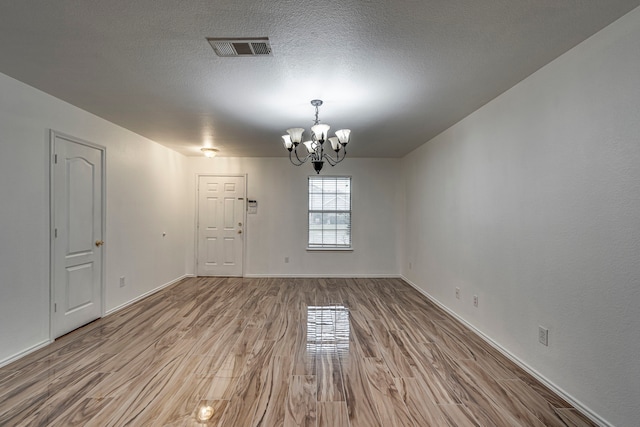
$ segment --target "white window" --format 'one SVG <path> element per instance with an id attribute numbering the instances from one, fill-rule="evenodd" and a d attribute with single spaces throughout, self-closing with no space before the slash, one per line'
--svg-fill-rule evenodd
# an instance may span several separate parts
<path id="1" fill-rule="evenodd" d="M 321 249 L 325 248 L 342 249 L 351 248 L 351 177 L 309 176 L 308 245 L 309 249 Z"/>

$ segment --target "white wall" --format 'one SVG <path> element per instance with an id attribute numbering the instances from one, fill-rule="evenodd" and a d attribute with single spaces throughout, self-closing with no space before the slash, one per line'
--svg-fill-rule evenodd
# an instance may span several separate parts
<path id="1" fill-rule="evenodd" d="M 640 414 L 640 192 L 640 9 L 636 9 L 404 158 L 407 233 L 402 272 L 412 282 L 603 419 L 617 426 L 637 425 Z M 549 347 L 537 343 L 537 325 L 549 327 Z M 473 308 L 472 295 L 479 295 L 479 308 Z M 461 287 L 462 299 L 455 299 L 454 287 Z"/>
<path id="2" fill-rule="evenodd" d="M 399 164 L 400 159 L 369 159 L 349 158 L 339 165 L 322 171 L 322 175 L 352 175 L 352 252 L 311 252 L 306 250 L 307 240 L 308 176 L 315 173 L 311 165 L 292 166 L 287 158 L 211 158 L 189 158 L 189 178 L 190 216 L 195 222 L 196 190 L 196 174 L 247 174 L 248 198 L 258 200 L 258 214 L 247 216 L 245 276 L 397 276 L 399 272 L 398 253 L 402 228 L 401 224 L 403 204 Z M 192 233 L 190 260 L 189 273 L 194 271 L 194 242 Z M 285 257 L 290 257 L 290 263 L 283 262 Z M 274 150 L 282 148 L 274 144 Z"/>
<path id="3" fill-rule="evenodd" d="M 105 257 L 106 261 L 106 309 L 111 310 L 185 274 L 185 237 L 190 233 L 185 206 L 189 202 L 186 193 L 186 158 L 179 154 L 8 77 L 0 75 L 0 364 L 49 340 L 49 128 L 106 147 L 107 181 Z M 119 276 L 126 276 L 127 286 L 119 288 Z M 163 230 L 168 236 L 162 238 Z"/>

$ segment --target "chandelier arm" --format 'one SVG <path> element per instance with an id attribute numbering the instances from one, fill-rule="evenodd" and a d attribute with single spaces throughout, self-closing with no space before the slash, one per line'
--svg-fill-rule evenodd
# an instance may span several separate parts
<path id="1" fill-rule="evenodd" d="M 299 166 L 305 163 L 307 160 L 309 156 L 307 155 L 302 161 L 299 157 L 297 151 L 297 146 L 294 150 L 290 151 L 289 154 L 289 158 L 291 163 L 296 166 Z M 294 152 L 298 163 L 296 163 L 292 157 L 292 151 Z"/>
<path id="2" fill-rule="evenodd" d="M 334 166 L 341 161 L 335 158 L 334 158 L 330 155 L 325 153 L 323 156 L 331 166 Z"/>
<path id="3" fill-rule="evenodd" d="M 345 159 L 346 157 L 346 149 L 343 147 L 342 151 L 343 153 L 342 157 L 340 157 L 340 151 L 337 153 L 335 158 L 328 154 L 323 154 L 323 157 L 327 159 L 328 163 L 332 166 L 339 163 Z"/>

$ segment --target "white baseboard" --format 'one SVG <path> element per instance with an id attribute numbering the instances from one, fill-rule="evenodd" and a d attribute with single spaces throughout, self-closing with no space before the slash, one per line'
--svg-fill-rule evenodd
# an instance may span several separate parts
<path id="1" fill-rule="evenodd" d="M 182 276 L 155 288 L 152 290 L 114 308 L 109 310 L 105 314 L 105 316 L 118 311 L 130 305 L 171 285 L 176 283 L 181 280 L 188 277 L 195 277 L 189 273 Z M 18 353 L 5 359 L 0 361 L 0 367 L 5 366 L 19 359 L 52 343 L 54 340 L 45 340 Z"/>
<path id="2" fill-rule="evenodd" d="M 403 278 L 398 274 L 330 274 L 326 274 L 321 274 L 245 274 L 244 277 L 247 278 L 399 278 L 397 279 Z"/>
<path id="3" fill-rule="evenodd" d="M 457 314 L 403 275 L 399 277 L 432 302 L 466 326 L 482 339 L 502 354 L 546 386 L 569 403 L 576 409 L 595 423 L 602 427 L 614 427 L 609 423 L 591 410 L 564 390 L 556 385 L 550 380 L 525 363 L 499 344 Z"/>
<path id="4" fill-rule="evenodd" d="M 153 294 L 186 278 L 195 276 L 191 274 L 186 274 L 159 286 L 141 295 L 118 306 L 113 308 L 106 311 L 105 316 L 114 313 L 127 307 Z"/>
<path id="5" fill-rule="evenodd" d="M 0 361 L 0 367 L 5 366 L 17 360 L 50 344 L 52 341 L 47 339 L 16 354 L 5 359 Z"/>

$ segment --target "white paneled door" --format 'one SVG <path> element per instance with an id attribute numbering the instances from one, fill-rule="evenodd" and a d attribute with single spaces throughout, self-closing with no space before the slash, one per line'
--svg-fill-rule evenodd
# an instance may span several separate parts
<path id="1" fill-rule="evenodd" d="M 51 187 L 52 223 L 52 337 L 56 338 L 102 316 L 103 205 L 103 169 L 104 151 L 68 137 L 52 133 L 52 183 Z"/>
<path id="2" fill-rule="evenodd" d="M 197 227 L 198 241 L 197 276 L 243 276 L 243 265 L 245 206 L 245 178 L 240 176 L 198 176 L 198 210 Z"/>

